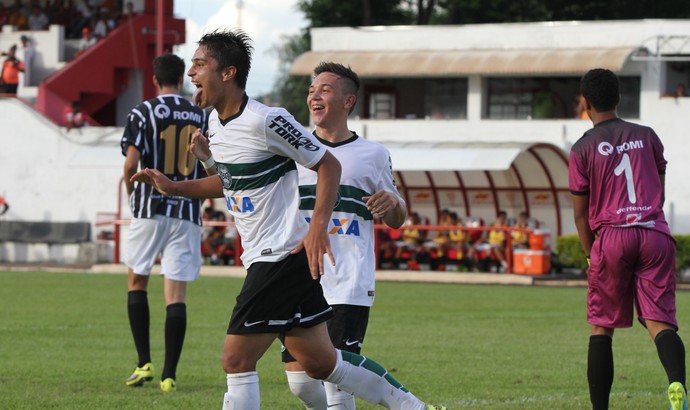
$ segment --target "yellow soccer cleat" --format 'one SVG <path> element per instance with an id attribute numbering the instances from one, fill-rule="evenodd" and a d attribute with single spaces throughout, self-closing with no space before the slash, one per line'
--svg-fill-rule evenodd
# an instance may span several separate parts
<path id="1" fill-rule="evenodd" d="M 143 386 L 144 383 L 148 381 L 152 381 L 154 376 L 154 369 L 152 363 L 147 363 L 141 367 L 137 367 L 133 373 L 126 381 L 126 385 L 132 387 L 138 387 Z"/>
<path id="2" fill-rule="evenodd" d="M 170 378 L 166 378 L 166 379 L 160 382 L 160 387 L 163 392 L 172 392 L 176 391 L 176 383 L 174 379 Z"/>
<path id="3" fill-rule="evenodd" d="M 687 410 L 687 403 L 686 392 L 684 386 L 679 382 L 672 382 L 668 389 L 668 395 L 670 403 L 670 410 Z"/>

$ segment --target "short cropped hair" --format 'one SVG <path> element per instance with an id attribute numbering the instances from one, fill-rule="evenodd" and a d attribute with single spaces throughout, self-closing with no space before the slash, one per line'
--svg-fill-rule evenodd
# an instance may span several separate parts
<path id="1" fill-rule="evenodd" d="M 588 71 L 582 78 L 580 84 L 582 95 L 594 108 L 598 112 L 614 111 L 620 100 L 620 89 L 618 77 L 611 71 L 607 69 L 598 68 Z"/>
<path id="2" fill-rule="evenodd" d="M 154 75 L 160 86 L 179 86 L 180 82 L 181 82 L 185 72 L 185 63 L 181 58 L 173 54 L 163 54 L 163 55 L 156 57 L 153 62 Z"/>
<path id="3" fill-rule="evenodd" d="M 250 37 L 241 30 L 218 30 L 204 35 L 198 42 L 199 46 L 205 46 L 210 56 L 218 62 L 218 71 L 233 66 L 237 69 L 235 78 L 238 88 L 245 89 L 251 65 L 251 61 L 253 49 Z"/>
<path id="4" fill-rule="evenodd" d="M 314 70 L 314 77 L 315 77 L 322 73 L 327 72 L 337 75 L 342 79 L 345 80 L 345 91 L 350 94 L 357 96 L 360 86 L 360 81 L 358 76 L 348 65 L 347 67 L 341 64 L 332 62 L 321 62 Z M 356 100 L 350 110 L 351 114 L 356 104 Z"/>

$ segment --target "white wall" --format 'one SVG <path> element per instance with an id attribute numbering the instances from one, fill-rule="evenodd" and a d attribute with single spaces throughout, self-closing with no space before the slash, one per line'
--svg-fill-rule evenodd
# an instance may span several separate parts
<path id="1" fill-rule="evenodd" d="M 46 221 L 86 221 L 95 222 L 97 211 L 117 211 L 117 189 L 123 170 L 124 158 L 120 152 L 119 141 L 123 130 L 114 127 L 90 128 L 68 132 L 63 128 L 56 126 L 19 100 L 12 98 L 0 98 L 0 127 L 3 131 L 3 148 L 0 152 L 0 161 L 3 179 L 0 189 L 0 194 L 6 198 L 11 208 L 2 219 Z"/>

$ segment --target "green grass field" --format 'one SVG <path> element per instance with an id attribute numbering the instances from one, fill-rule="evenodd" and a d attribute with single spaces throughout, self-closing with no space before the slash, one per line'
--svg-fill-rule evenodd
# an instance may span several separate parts
<path id="1" fill-rule="evenodd" d="M 585 364 L 589 328 L 585 321 L 585 288 L 554 288 L 392 283 L 380 283 L 363 352 L 388 368 L 404 385 L 422 399 L 445 405 L 450 409 L 466 408 L 489 409 L 589 409 Z M 126 388 L 124 381 L 137 363 L 126 314 L 126 279 L 124 275 L 30 272 L 0 272 L 0 409 L 220 409 L 226 385 L 220 358 L 226 326 L 241 279 L 205 276 L 188 287 L 188 332 L 178 371 L 178 392 L 163 395 L 156 381 L 141 388 Z M 618 331 L 614 340 L 616 370 L 611 402 L 612 409 L 668 409 L 665 391 L 667 381 L 654 347 L 643 328 L 636 324 L 633 328 Z M 259 363 L 263 409 L 301 409 L 299 402 L 289 393 L 276 342 Z M 153 359 L 158 371 L 162 368 L 164 314 L 161 278 L 153 277 L 149 293 Z M 677 296 L 681 335 L 687 341 L 689 294 L 683 291 Z M 359 409 L 377 408 L 358 401 Z"/>

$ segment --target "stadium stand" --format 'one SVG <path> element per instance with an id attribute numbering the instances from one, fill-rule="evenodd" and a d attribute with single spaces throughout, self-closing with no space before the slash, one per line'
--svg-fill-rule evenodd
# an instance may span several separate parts
<path id="1" fill-rule="evenodd" d="M 39 244 L 46 244 L 48 247 L 48 255 L 53 255 L 52 248 L 55 245 L 80 245 L 80 255 L 82 252 L 81 245 L 91 242 L 91 226 L 89 222 L 55 222 L 33 221 L 0 221 L 0 243 Z"/>

